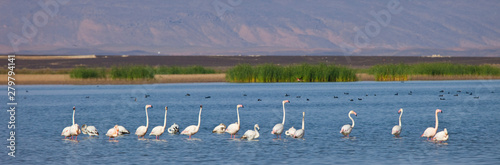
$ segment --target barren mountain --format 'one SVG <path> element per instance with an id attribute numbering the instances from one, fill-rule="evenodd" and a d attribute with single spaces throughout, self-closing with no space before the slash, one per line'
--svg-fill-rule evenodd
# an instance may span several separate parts
<path id="1" fill-rule="evenodd" d="M 500 2 L 481 0 L 476 1 L 460 0 L 421 1 L 411 0 L 338 1 L 328 0 L 274 0 L 214 0 L 200 1 L 152 0 L 137 1 L 133 0 L 107 1 L 87 0 L 43 0 L 39 1 L 23 0 L 2 0 L 0 4 L 0 54 L 120 54 L 205 55 L 331 55 L 404 55 L 420 56 L 438 54 L 445 56 L 500 56 Z"/>

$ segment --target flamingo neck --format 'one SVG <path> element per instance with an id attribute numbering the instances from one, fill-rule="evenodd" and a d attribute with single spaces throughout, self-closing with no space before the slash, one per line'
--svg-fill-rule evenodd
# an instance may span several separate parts
<path id="1" fill-rule="evenodd" d="M 285 121 L 285 102 L 283 102 L 283 118 L 282 125 L 284 125 Z"/>
<path id="2" fill-rule="evenodd" d="M 164 131 L 166 126 L 167 114 L 167 110 L 165 110 L 165 114 L 164 121 L 163 129 L 162 130 Z"/>
<path id="3" fill-rule="evenodd" d="M 72 124 L 74 125 L 75 123 L 75 110 L 73 110 Z"/>
<path id="4" fill-rule="evenodd" d="M 353 128 L 355 124 L 355 123 L 353 119 L 350 115 L 352 114 L 350 112 L 348 115 L 352 122 L 352 124 L 351 128 Z"/>
<path id="5" fill-rule="evenodd" d="M 239 107 L 237 107 L 237 117 L 238 121 L 237 123 L 238 125 L 238 129 L 240 126 L 240 122 L 239 111 Z"/>
<path id="6" fill-rule="evenodd" d="M 147 108 L 146 106 L 145 111 L 147 119 L 146 129 L 147 127 L 148 129 L 149 124 L 149 120 L 148 115 Z"/>
<path id="7" fill-rule="evenodd" d="M 304 130 L 304 124 L 305 112 L 303 112 L 302 125 L 302 130 Z"/>
<path id="8" fill-rule="evenodd" d="M 403 112 L 402 110 L 399 118 L 399 126 L 403 125 L 401 123 L 401 119 Z"/>
<path id="9" fill-rule="evenodd" d="M 198 122 L 197 129 L 199 129 L 201 120 L 201 116 L 202 108 L 200 107 L 199 117 Z"/>
<path id="10" fill-rule="evenodd" d="M 256 133 L 256 137 L 254 138 L 258 138 L 260 135 L 258 131 L 256 126 L 254 126 L 254 129 Z"/>
<path id="11" fill-rule="evenodd" d="M 438 113 L 436 110 L 435 119 L 436 117 L 435 131 L 433 132 L 437 132 L 438 126 L 438 122 L 439 124 L 438 119 Z"/>

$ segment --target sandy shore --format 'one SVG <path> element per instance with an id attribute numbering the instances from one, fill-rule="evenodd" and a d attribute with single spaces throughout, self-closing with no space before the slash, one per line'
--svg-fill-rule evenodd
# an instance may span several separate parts
<path id="1" fill-rule="evenodd" d="M 200 74 L 178 75 L 155 75 L 155 79 L 145 80 L 126 80 L 120 79 L 116 80 L 110 79 L 74 79 L 70 78 L 69 74 L 21 74 L 15 75 L 15 79 L 16 85 L 25 85 L 48 84 L 80 85 L 114 84 L 144 84 L 167 83 L 193 83 L 216 82 L 226 82 L 225 78 L 225 74 Z M 459 76 L 440 76 L 418 75 L 410 75 L 407 80 L 478 80 L 483 80 L 500 79 L 500 76 L 471 76 L 467 75 Z M 375 81 L 375 76 L 364 73 L 360 73 L 356 75 L 360 81 Z M 0 83 L 7 84 L 6 79 L 1 79 Z M 0 76 L 8 77 L 4 74 Z"/>

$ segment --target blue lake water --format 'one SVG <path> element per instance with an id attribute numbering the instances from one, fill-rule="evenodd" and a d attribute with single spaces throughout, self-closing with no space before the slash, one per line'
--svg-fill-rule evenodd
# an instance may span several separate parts
<path id="1" fill-rule="evenodd" d="M 322 164 L 366 163 L 379 164 L 498 164 L 500 160 L 500 80 L 481 80 L 477 81 L 435 81 L 383 82 L 317 83 L 261 83 L 245 84 L 221 83 L 129 85 L 16 85 L 18 104 L 16 114 L 16 158 L 7 157 L 7 141 L 3 140 L 3 154 L 0 158 L 1 164 L 54 164 L 67 163 L 88 164 L 121 163 L 140 164 L 144 163 L 219 164 L 266 164 L 270 163 L 283 164 L 293 163 Z M 182 131 L 187 125 L 197 125 L 199 105 L 203 105 L 200 131 L 192 137 L 198 140 L 187 140 L 187 136 L 164 134 L 156 141 L 153 136 L 146 136 L 147 140 L 138 140 L 134 133 L 137 127 L 146 124 L 144 108 L 146 104 L 154 105 L 149 111 L 150 126 L 148 134 L 154 126 L 163 125 L 164 106 L 168 106 L 167 127 L 174 123 L 179 124 Z M 237 137 L 259 123 L 261 136 L 255 141 L 230 140 L 230 134 L 211 134 L 212 129 L 220 123 L 229 124 L 237 121 L 236 104 L 243 104 L 245 108 L 240 108 L 241 129 Z M 277 140 L 271 132 L 273 126 L 282 121 L 282 100 L 290 100 L 291 104 L 286 104 L 286 118 L 285 129 L 301 127 L 302 112 L 305 111 L 305 139 L 294 139 L 287 137 Z M 76 106 L 76 123 L 96 126 L 101 135 L 95 139 L 81 134 L 76 141 L 62 140 L 61 132 L 64 127 L 72 125 L 72 106 Z M 438 108 L 444 112 L 439 114 L 439 131 L 447 128 L 450 138 L 446 143 L 433 143 L 420 136 L 427 127 L 434 127 L 435 121 L 434 112 Z M 116 124 L 125 126 L 132 133 L 109 141 L 104 134 Z M 339 133 L 341 126 L 352 123 L 347 115 L 350 110 L 356 111 L 358 116 L 353 116 L 356 123 L 349 139 Z M 401 138 L 394 138 L 390 131 L 398 122 L 400 108 L 404 109 Z M 9 138 L 7 124 L 9 117 L 5 104 L 0 120 L 4 125 L 0 129 L 2 139 Z M 0 99 L 7 100 L 6 95 L 2 95 Z M 145 98 L 145 93 L 151 97 Z"/>

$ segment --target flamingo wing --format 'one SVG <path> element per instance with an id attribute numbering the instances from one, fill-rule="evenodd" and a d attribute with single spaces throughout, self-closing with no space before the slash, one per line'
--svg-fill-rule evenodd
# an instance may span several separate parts
<path id="1" fill-rule="evenodd" d="M 69 127 L 65 127 L 62 132 L 61 135 L 62 136 L 68 137 L 72 135 L 70 135 L 70 130 L 71 126 L 67 126 Z"/>
<path id="2" fill-rule="evenodd" d="M 399 135 L 401 132 L 401 126 L 397 125 L 395 125 L 392 130 L 391 134 L 395 135 Z"/>
<path id="3" fill-rule="evenodd" d="M 147 132 L 147 128 L 145 126 L 142 126 L 138 127 L 135 133 L 137 136 L 144 136 Z"/>
<path id="4" fill-rule="evenodd" d="M 226 132 L 233 135 L 234 134 L 236 134 L 239 130 L 239 128 L 237 124 L 233 123 L 234 124 L 230 124 L 227 128 L 225 132 Z"/>
<path id="5" fill-rule="evenodd" d="M 296 130 L 293 135 L 294 138 L 302 138 L 304 134 L 304 130 L 302 129 L 298 129 L 300 130 Z"/>
<path id="6" fill-rule="evenodd" d="M 91 136 L 99 135 L 98 130 L 93 126 L 88 126 L 86 129 L 87 133 Z"/>
<path id="7" fill-rule="evenodd" d="M 196 127 L 198 126 L 193 125 L 186 127 L 181 133 L 181 134 L 188 135 L 193 135 L 196 131 Z"/>
<path id="8" fill-rule="evenodd" d="M 351 125 L 347 124 L 345 125 L 341 128 L 340 134 L 341 133 L 345 136 L 349 134 L 351 134 L 349 133 L 353 130 L 352 129 Z"/>
<path id="9" fill-rule="evenodd" d="M 255 138 L 256 134 L 257 133 L 253 130 L 247 130 L 241 138 L 241 139 L 245 139 L 245 138 L 249 140 L 251 140 Z"/>
<path id="10" fill-rule="evenodd" d="M 122 126 L 118 126 L 118 128 L 119 132 L 117 132 L 121 135 L 122 134 L 130 134 L 130 133 L 126 128 Z"/>
<path id="11" fill-rule="evenodd" d="M 284 125 L 280 123 L 278 124 L 277 124 L 273 127 L 272 132 L 272 134 L 274 134 L 278 135 L 282 133 L 284 128 L 283 126 Z"/>
<path id="12" fill-rule="evenodd" d="M 152 136 L 153 135 L 158 136 L 164 133 L 163 132 L 162 129 L 163 131 L 163 126 L 158 126 L 154 127 L 149 135 Z"/>
<path id="13" fill-rule="evenodd" d="M 425 137 L 429 138 L 434 136 L 436 131 L 435 132 L 435 128 L 431 127 L 428 127 L 421 136 L 421 137 Z"/>

